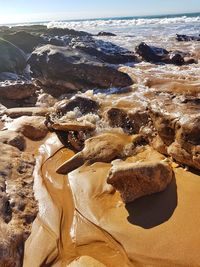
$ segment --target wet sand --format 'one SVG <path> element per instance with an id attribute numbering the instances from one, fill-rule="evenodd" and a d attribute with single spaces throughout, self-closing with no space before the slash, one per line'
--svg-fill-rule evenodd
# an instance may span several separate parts
<path id="1" fill-rule="evenodd" d="M 200 183 L 199 176 L 181 168 L 174 168 L 175 176 L 171 184 L 164 192 L 141 198 L 130 204 L 124 205 L 118 192 L 114 192 L 106 182 L 106 177 L 111 165 L 107 163 L 96 163 L 90 166 L 83 166 L 72 172 L 68 176 L 58 175 L 55 171 L 56 167 L 75 154 L 62 146 L 55 135 L 48 138 L 45 144 L 40 147 L 35 174 L 35 192 L 39 205 L 39 213 L 33 225 L 32 232 L 26 243 L 25 249 L 24 266 L 66 266 L 75 259 L 83 255 L 90 256 L 107 266 L 199 266 L 200 258 L 198 251 L 200 244 L 200 232 L 199 227 L 200 219 L 197 215 L 199 210 Z M 135 157 L 127 158 L 128 162 L 140 160 L 163 158 L 161 154 L 148 150 Z"/>

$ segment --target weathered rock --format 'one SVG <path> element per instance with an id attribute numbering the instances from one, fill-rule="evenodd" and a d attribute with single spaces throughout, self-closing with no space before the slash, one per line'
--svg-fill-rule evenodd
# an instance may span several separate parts
<path id="1" fill-rule="evenodd" d="M 162 111 L 157 110 L 153 109 L 151 110 L 150 111 L 150 115 L 153 122 L 153 124 L 156 130 L 160 137 L 166 145 L 170 145 L 175 139 L 175 126 L 177 121 L 177 117 L 172 114 L 168 114 L 162 113 Z"/>
<path id="2" fill-rule="evenodd" d="M 176 36 L 176 40 L 179 41 L 200 41 L 200 35 L 195 35 L 197 36 L 191 35 L 177 34 Z"/>
<path id="3" fill-rule="evenodd" d="M 80 109 L 79 110 L 82 114 L 95 113 L 97 112 L 99 108 L 99 104 L 95 101 L 89 98 L 84 97 L 80 96 L 76 96 L 68 100 L 64 100 L 60 102 L 56 105 L 56 112 L 60 114 L 62 116 L 66 114 L 67 112 L 72 111 L 76 108 Z"/>
<path id="4" fill-rule="evenodd" d="M 2 111 L 2 114 L 4 114 L 10 117 L 11 118 L 15 118 L 23 116 L 46 116 L 47 113 L 51 111 L 50 110 L 49 108 L 41 107 L 26 107 L 22 108 L 13 108 L 7 109 Z"/>
<path id="5" fill-rule="evenodd" d="M 0 73 L 3 72 L 11 72 L 19 74 L 23 73 L 24 70 L 26 66 L 26 58 L 24 53 L 18 48 L 9 42 L 0 38 Z"/>
<path id="6" fill-rule="evenodd" d="M 150 62 L 157 63 L 162 63 L 180 65 L 188 64 L 192 63 L 191 64 L 195 63 L 195 60 L 185 62 L 184 57 L 185 57 L 184 53 L 180 52 L 181 51 L 170 52 L 166 50 L 165 49 L 147 45 L 148 44 L 141 42 L 136 48 L 136 53 L 137 53 L 141 56 L 143 60 Z"/>
<path id="7" fill-rule="evenodd" d="M 56 124 L 56 122 L 51 125 L 51 129 L 55 131 L 87 131 L 94 131 L 95 129 L 95 125 L 89 122 L 80 122 L 71 120 L 67 120 L 67 122 L 58 121 Z"/>
<path id="8" fill-rule="evenodd" d="M 38 116 L 23 116 L 17 119 L 16 119 L 7 126 L 9 130 L 11 130 L 22 133 L 25 136 L 32 140 L 40 140 L 44 138 L 47 135 L 48 131 L 44 123 L 45 121 L 44 117 Z"/>
<path id="9" fill-rule="evenodd" d="M 19 31 L 14 33 L 8 34 L 3 36 L 4 39 L 10 42 L 21 49 L 25 52 L 27 53 L 31 53 L 34 49 L 35 48 L 39 45 L 44 44 L 45 42 L 43 38 L 39 36 L 31 34 L 25 31 Z"/>
<path id="10" fill-rule="evenodd" d="M 25 139 L 22 134 L 14 132 L 15 131 L 3 130 L 5 131 L 0 131 L 0 142 L 3 143 L 13 146 L 23 151 L 25 149 L 26 143 Z"/>
<path id="11" fill-rule="evenodd" d="M 66 36 L 64 35 L 76 37 L 77 36 L 91 36 L 91 34 L 83 31 L 77 31 L 73 29 L 67 29 L 69 28 L 62 29 L 64 28 L 59 28 L 53 27 L 55 28 L 50 28 L 46 30 L 46 34 L 56 36 Z"/>
<path id="12" fill-rule="evenodd" d="M 125 163 L 122 165 L 117 166 L 117 165 L 113 166 L 108 174 L 107 183 L 115 187 L 120 193 L 124 202 L 127 203 L 131 202 L 140 197 L 163 191 L 171 181 L 173 176 L 173 171 L 169 164 L 160 161 L 158 162 L 153 162 L 131 163 Z"/>
<path id="13" fill-rule="evenodd" d="M 147 125 L 149 118 L 147 111 L 139 110 L 131 111 L 129 112 L 122 109 L 116 108 L 112 108 L 107 111 L 107 120 L 108 120 L 111 127 L 121 127 L 125 132 L 133 134 L 139 133 L 141 127 Z"/>
<path id="14" fill-rule="evenodd" d="M 33 76 L 41 81 L 41 83 L 50 85 L 54 84 L 58 86 L 59 85 L 70 90 L 76 90 L 80 89 L 100 87 L 101 88 L 107 88 L 111 86 L 124 87 L 132 84 L 133 83 L 131 79 L 128 75 L 117 70 L 109 66 L 104 65 L 96 58 L 91 56 L 84 52 L 77 49 L 72 49 L 68 47 L 59 47 L 49 45 L 38 48 L 34 51 L 29 59 L 28 63 L 30 64 Z"/>
<path id="15" fill-rule="evenodd" d="M 12 100 L 20 100 L 28 98 L 34 96 L 37 89 L 37 87 L 33 84 L 30 82 L 22 81 L 10 82 L 12 81 L 5 83 L 0 83 L 0 98 L 4 98 Z"/>
<path id="16" fill-rule="evenodd" d="M 32 155 L 28 153 L 19 151 L 18 149 L 8 145 L 0 143 L 1 154 L 0 157 L 0 250 L 1 266 L 13 266 L 22 267 L 24 242 L 28 237 L 30 233 L 32 223 L 37 213 L 37 204 L 34 198 L 33 187 L 33 179 L 32 175 L 34 167 L 35 161 Z"/>
<path id="17" fill-rule="evenodd" d="M 116 36 L 116 34 L 110 32 L 106 32 L 102 31 L 98 33 L 97 36 Z"/>
<path id="18" fill-rule="evenodd" d="M 138 62 L 138 59 L 134 53 L 126 49 L 111 42 L 101 40 L 92 38 L 91 36 L 87 36 L 85 37 L 79 37 L 68 40 L 68 45 L 73 48 L 75 48 L 81 51 L 86 53 L 91 56 L 94 57 L 100 61 L 103 62 L 111 64 L 122 64 L 132 62 Z"/>
<path id="19" fill-rule="evenodd" d="M 110 133 L 104 133 L 106 134 L 101 134 L 97 136 L 90 138 L 85 141 L 85 145 L 84 149 L 69 160 L 63 163 L 57 170 L 58 173 L 65 174 L 70 172 L 84 164 L 86 162 L 90 164 L 94 163 L 95 162 L 109 162 L 116 158 L 120 158 L 125 156 L 125 154 L 129 152 L 127 151 L 126 150 L 126 146 L 131 146 L 132 141 L 131 137 L 126 137 L 122 135 L 118 134 Z"/>

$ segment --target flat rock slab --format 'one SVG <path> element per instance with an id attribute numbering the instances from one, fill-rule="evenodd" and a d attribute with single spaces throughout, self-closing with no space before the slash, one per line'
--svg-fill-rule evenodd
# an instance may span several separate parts
<path id="1" fill-rule="evenodd" d="M 2 112 L 3 115 L 6 115 L 10 117 L 11 118 L 15 118 L 23 116 L 45 116 L 50 110 L 51 109 L 40 107 L 26 107 L 22 108 L 15 108 L 7 109 Z"/>

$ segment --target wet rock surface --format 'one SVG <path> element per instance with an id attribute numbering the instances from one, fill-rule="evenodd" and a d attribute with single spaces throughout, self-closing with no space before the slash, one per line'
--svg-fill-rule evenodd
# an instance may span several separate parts
<path id="1" fill-rule="evenodd" d="M 37 214 L 37 204 L 33 195 L 33 170 L 35 161 L 32 155 L 26 152 L 20 152 L 18 149 L 6 144 L 0 143 L 1 152 L 0 161 L 0 197 L 1 201 L 0 208 L 0 216 L 1 220 L 0 227 L 1 238 L 0 240 L 1 266 L 22 266 L 24 245 L 25 240 L 28 238 L 31 230 L 31 225 Z"/>
<path id="2" fill-rule="evenodd" d="M 177 266 L 177 261 L 182 266 L 198 266 L 200 261 L 198 250 L 200 242 L 197 234 L 199 223 L 197 215 L 199 208 L 199 200 L 200 140 L 199 136 L 200 126 L 199 112 L 200 96 L 199 77 L 195 76 L 199 64 L 187 65 L 194 62 L 186 48 L 183 53 L 174 47 L 174 52 L 154 46 L 140 45 L 138 53 L 145 62 L 141 62 L 134 53 L 106 40 L 107 33 L 103 32 L 96 36 L 83 32 L 68 29 L 50 28 L 40 25 L 31 26 L 0 27 L 0 36 L 10 39 L 18 48 L 1 39 L 0 44 L 6 52 L 0 66 L 9 66 L 0 70 L 0 145 L 1 151 L 0 164 L 0 255 L 2 266 L 21 266 L 24 258 L 24 267 L 53 266 L 122 266 L 126 267 L 151 265 L 159 267 L 161 262 L 168 267 Z M 27 52 L 31 52 L 39 45 L 29 58 L 33 75 L 24 71 L 27 66 L 26 56 L 19 48 Z M 193 56 L 198 58 L 198 50 L 193 49 Z M 129 66 L 118 66 L 118 64 L 135 63 Z M 185 214 L 190 214 L 190 221 L 185 220 Z M 191 38 L 195 47 L 198 40 Z M 32 82 L 31 76 L 38 78 Z M 26 247 L 24 254 L 24 243 Z"/>
<path id="3" fill-rule="evenodd" d="M 144 60 L 148 62 L 159 63 L 173 64 L 181 66 L 181 65 L 188 64 L 192 64 L 196 62 L 195 59 L 191 58 L 186 60 L 184 59 L 185 57 L 184 53 L 177 51 L 172 52 L 165 49 L 156 47 L 150 46 L 145 43 L 140 43 L 136 48 L 136 53 L 138 53 L 142 58 Z"/>
<path id="4" fill-rule="evenodd" d="M 173 172 L 171 167 L 168 164 L 160 162 L 145 162 L 143 163 L 129 163 L 122 165 L 112 167 L 108 176 L 107 182 L 115 187 L 120 193 L 125 203 L 129 203 L 142 196 L 148 195 L 150 194 L 157 193 L 164 190 L 171 181 L 173 176 Z"/>
<path id="5" fill-rule="evenodd" d="M 28 62 L 31 67 L 31 71 L 33 72 L 33 76 L 38 79 L 44 84 L 49 85 L 53 84 L 64 87 L 69 90 L 75 90 L 87 88 L 96 88 L 94 87 L 106 88 L 112 86 L 120 87 L 124 87 L 132 84 L 132 80 L 128 75 L 108 66 L 104 65 L 97 59 L 84 52 L 77 49 L 66 48 L 53 46 L 48 45 L 37 49 L 33 52 Z"/>

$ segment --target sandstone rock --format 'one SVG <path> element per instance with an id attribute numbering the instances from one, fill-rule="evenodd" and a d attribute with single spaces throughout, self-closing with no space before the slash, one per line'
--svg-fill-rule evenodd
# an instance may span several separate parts
<path id="1" fill-rule="evenodd" d="M 163 191 L 171 181 L 173 176 L 173 171 L 171 167 L 166 163 L 160 161 L 156 162 L 152 162 L 130 163 L 125 163 L 122 165 L 117 166 L 117 165 L 113 166 L 108 174 L 107 183 L 115 187 L 120 193 L 124 202 L 127 203 L 131 202 L 140 197 Z"/>
<path id="2" fill-rule="evenodd" d="M 75 260 L 67 266 L 70 267 L 106 267 L 106 266 L 95 259 L 91 257 L 87 256 L 81 256 L 81 257 Z"/>
<path id="3" fill-rule="evenodd" d="M 10 117 L 11 118 L 17 118 L 23 116 L 45 116 L 49 111 L 50 113 L 50 109 L 42 107 L 25 107 L 23 108 L 12 108 L 4 110 L 3 110 L 2 114 L 4 114 Z"/>
<path id="4" fill-rule="evenodd" d="M 17 148 L 18 148 L 18 149 L 23 151 L 25 149 L 26 143 L 26 142 L 22 134 L 14 132 L 15 131 L 3 130 L 5 131 L 0 131 L 0 142 L 6 144 L 8 144 Z"/>
<path id="5" fill-rule="evenodd" d="M 113 127 L 120 127 L 126 132 L 131 134 L 135 133 L 133 134 L 139 133 L 141 127 L 147 125 L 149 118 L 147 111 L 139 110 L 131 111 L 127 111 L 122 109 L 116 108 L 112 108 L 108 110 L 106 116 L 110 126 Z"/>
<path id="6" fill-rule="evenodd" d="M 117 70 L 111 67 L 101 63 L 98 59 L 89 55 L 85 52 L 67 47 L 59 47 L 48 45 L 36 49 L 32 54 L 28 62 L 30 64 L 32 73 L 35 78 L 39 79 L 42 84 L 49 85 L 55 85 L 59 87 L 65 88 L 69 90 L 78 90 L 82 89 L 99 87 L 102 88 L 107 88 L 111 86 L 122 87 L 128 86 L 133 83 L 131 79 L 128 75 Z"/>
<path id="7" fill-rule="evenodd" d="M 85 141 L 85 145 L 84 149 L 69 160 L 65 162 L 59 167 L 58 166 L 57 172 L 61 174 L 65 174 L 70 172 L 84 164 L 86 162 L 90 164 L 94 163 L 95 162 L 109 162 L 116 158 L 120 158 L 125 156 L 126 152 L 126 145 L 127 147 L 132 145 L 132 141 L 131 137 L 126 137 L 122 135 L 118 134 L 110 133 L 104 133 L 106 134 L 101 134 L 97 136 L 90 138 Z"/>
<path id="8" fill-rule="evenodd" d="M 37 89 L 37 88 L 35 85 L 30 82 L 21 81 L 15 82 L 10 82 L 12 81 L 5 83 L 0 83 L 0 98 L 4 98 L 12 100 L 21 100 L 34 96 Z"/>
<path id="9" fill-rule="evenodd" d="M 0 143 L 1 154 L 0 157 L 0 250 L 1 266 L 11 267 L 10 266 L 22 267 L 23 251 L 24 243 L 31 231 L 31 225 L 37 213 L 37 204 L 34 198 L 33 187 L 33 179 L 32 175 L 35 161 L 32 155 L 28 153 L 19 151 L 18 149 L 8 145 Z"/>
<path id="10" fill-rule="evenodd" d="M 153 124 L 157 132 L 162 140 L 166 145 L 170 145 L 175 139 L 175 127 L 177 119 L 177 117 L 172 114 L 165 113 L 161 111 L 161 113 L 158 109 L 157 112 L 154 108 L 154 110 L 150 110 L 150 115 L 153 122 Z"/>
<path id="11" fill-rule="evenodd" d="M 73 120 L 68 120 L 65 122 L 60 121 L 53 123 L 50 127 L 51 129 L 57 131 L 94 131 L 95 129 L 95 125 L 91 123 L 86 121 L 84 122 L 80 122 Z"/>
<path id="12" fill-rule="evenodd" d="M 38 45 L 43 44 L 45 43 L 43 38 L 39 36 L 31 34 L 25 31 L 20 31 L 13 33 L 4 35 L 3 38 L 8 41 L 10 42 L 24 51 L 24 52 L 29 53 L 33 51 Z"/>
<path id="13" fill-rule="evenodd" d="M 11 130 L 16 131 L 21 133 L 25 136 L 32 140 L 40 140 L 44 138 L 47 134 L 49 132 L 44 123 L 45 120 L 44 117 L 38 116 L 30 116 L 32 117 L 27 116 L 23 116 L 17 119 L 16 119 L 8 125 L 8 129 Z"/>
<path id="14" fill-rule="evenodd" d="M 11 72 L 19 74 L 21 74 L 24 70 L 26 66 L 26 58 L 24 53 L 18 48 L 12 44 L 0 38 L 0 73 L 3 72 Z"/>

